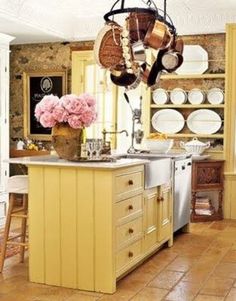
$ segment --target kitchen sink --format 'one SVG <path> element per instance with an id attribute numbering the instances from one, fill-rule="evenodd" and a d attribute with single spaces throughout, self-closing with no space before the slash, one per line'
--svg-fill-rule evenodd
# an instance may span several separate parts
<path id="1" fill-rule="evenodd" d="M 164 184 L 169 182 L 171 178 L 172 172 L 172 162 L 171 158 L 153 157 L 150 154 L 150 158 L 149 156 L 145 156 L 145 157 L 149 162 L 145 163 L 144 168 L 145 177 L 144 175 L 145 183 L 145 189 L 150 188 Z M 138 154 L 127 154 L 119 156 L 113 156 L 117 159 L 122 158 L 141 158 L 143 157 Z"/>

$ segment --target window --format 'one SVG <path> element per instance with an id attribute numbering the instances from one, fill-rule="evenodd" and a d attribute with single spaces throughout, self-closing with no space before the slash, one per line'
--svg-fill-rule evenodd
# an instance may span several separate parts
<path id="1" fill-rule="evenodd" d="M 86 129 L 87 137 L 90 138 L 95 138 L 102 137 L 102 131 L 104 128 L 108 131 L 115 131 L 117 126 L 116 119 L 117 121 L 117 110 L 116 106 L 117 92 L 117 87 L 113 85 L 110 80 L 109 72 L 108 72 L 100 67 L 95 63 L 93 55 L 93 51 L 73 51 L 72 54 L 72 93 L 79 94 L 86 92 L 90 93 L 96 98 L 97 104 L 97 108 L 98 116 L 96 122 L 90 127 Z M 116 135 L 111 135 L 110 139 L 112 143 L 112 147 L 116 146 Z M 109 135 L 107 138 L 109 139 Z"/>

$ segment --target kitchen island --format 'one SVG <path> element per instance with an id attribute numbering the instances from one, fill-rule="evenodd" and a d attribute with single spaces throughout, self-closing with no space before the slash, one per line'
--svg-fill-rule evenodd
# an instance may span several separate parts
<path id="1" fill-rule="evenodd" d="M 30 281 L 39 283 L 99 292 L 112 293 L 116 290 L 116 280 L 124 275 L 156 251 L 167 241 L 170 247 L 173 241 L 172 220 L 172 200 L 170 183 L 144 190 L 144 165 L 149 161 L 142 159 L 120 159 L 115 162 L 84 163 L 67 161 L 54 156 L 12 158 L 8 162 L 18 164 L 24 164 L 28 166 L 29 182 L 29 275 Z"/>

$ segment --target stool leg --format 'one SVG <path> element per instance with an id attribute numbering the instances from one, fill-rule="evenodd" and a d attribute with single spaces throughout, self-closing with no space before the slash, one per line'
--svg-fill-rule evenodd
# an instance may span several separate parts
<path id="1" fill-rule="evenodd" d="M 7 243 L 9 236 L 11 220 L 11 215 L 13 210 L 15 197 L 14 194 L 10 194 L 9 203 L 8 211 L 6 219 L 6 223 L 5 226 L 3 239 L 1 251 L 0 260 L 0 273 L 2 272 L 4 264 L 6 252 Z"/>
<path id="2" fill-rule="evenodd" d="M 27 222 L 27 218 L 22 218 L 21 227 L 21 243 L 25 243 L 26 239 L 26 234 Z M 28 199 L 27 195 L 24 194 L 23 197 L 23 210 L 24 214 L 28 215 Z M 23 263 L 24 261 L 25 246 L 20 246 L 20 262 Z"/>

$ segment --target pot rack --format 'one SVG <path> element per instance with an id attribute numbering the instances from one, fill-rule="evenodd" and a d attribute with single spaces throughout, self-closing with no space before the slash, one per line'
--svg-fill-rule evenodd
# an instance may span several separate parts
<path id="1" fill-rule="evenodd" d="M 136 13 L 147 13 L 155 16 L 155 18 L 161 22 L 165 23 L 169 28 L 171 33 L 176 36 L 176 29 L 170 17 L 166 12 L 167 8 L 167 0 L 164 0 L 164 10 L 157 8 L 157 7 L 153 0 L 141 0 L 147 7 L 148 8 L 140 7 L 125 7 L 125 0 L 116 0 L 112 7 L 110 11 L 104 15 L 104 20 L 107 22 L 112 22 L 115 15 L 120 14 L 135 12 Z M 120 7 L 119 9 L 115 9 L 116 5 L 120 2 Z M 163 14 L 162 16 L 159 12 L 160 10 Z"/>

